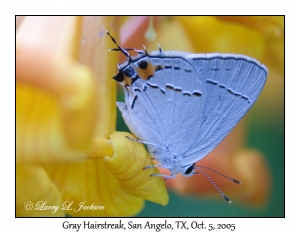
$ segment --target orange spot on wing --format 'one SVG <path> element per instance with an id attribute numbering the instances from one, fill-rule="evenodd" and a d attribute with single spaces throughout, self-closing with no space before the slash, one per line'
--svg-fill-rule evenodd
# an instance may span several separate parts
<path id="1" fill-rule="evenodd" d="M 132 79 L 130 78 L 125 75 L 124 76 L 123 85 L 126 86 L 131 86 L 132 84 Z"/>
<path id="2" fill-rule="evenodd" d="M 141 79 L 146 80 L 147 80 L 154 75 L 155 71 L 153 65 L 149 62 L 146 69 L 144 69 L 137 67 L 137 72 L 139 77 L 141 77 Z"/>
<path id="3" fill-rule="evenodd" d="M 142 78 L 141 79 L 145 80 L 149 80 L 150 77 L 154 76 L 156 70 L 159 70 L 164 68 L 160 65 L 154 66 L 149 62 L 146 69 L 143 69 L 138 67 L 136 68 L 137 70 L 138 76 Z"/>

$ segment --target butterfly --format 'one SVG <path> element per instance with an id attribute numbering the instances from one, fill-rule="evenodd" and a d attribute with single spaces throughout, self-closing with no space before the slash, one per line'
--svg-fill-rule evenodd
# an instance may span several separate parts
<path id="1" fill-rule="evenodd" d="M 146 166 L 145 169 L 156 167 L 167 168 L 172 175 L 158 174 L 152 174 L 152 176 L 161 176 L 167 178 L 174 178 L 179 172 L 185 176 L 190 176 L 200 171 L 209 178 L 227 201 L 229 200 L 202 169 L 205 166 L 196 166 L 196 162 L 202 159 L 214 149 L 226 136 L 242 118 L 253 105 L 264 87 L 267 77 L 267 68 L 254 59 L 243 55 L 214 53 L 210 54 L 197 54 L 175 51 L 164 51 L 159 47 L 158 51 L 148 53 L 147 50 L 127 49 L 120 47 L 112 36 L 107 32 L 117 47 L 112 51 L 121 51 L 128 60 L 118 65 L 119 73 L 113 78 L 123 86 L 125 101 L 116 103 L 127 125 L 131 131 L 140 140 L 130 139 L 147 145 L 149 153 L 159 164 Z M 138 55 L 134 57 L 129 56 L 128 50 L 135 50 Z M 217 173 L 230 179 L 236 183 L 240 182 L 217 172 Z"/>

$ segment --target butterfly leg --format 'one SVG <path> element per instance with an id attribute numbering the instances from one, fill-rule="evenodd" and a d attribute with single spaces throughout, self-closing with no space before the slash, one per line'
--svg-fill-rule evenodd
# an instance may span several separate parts
<path id="1" fill-rule="evenodd" d="M 154 177 L 161 177 L 165 178 L 164 181 L 165 181 L 169 178 L 175 178 L 176 176 L 176 174 L 172 172 L 172 174 L 171 175 L 161 174 L 152 174 L 149 176 Z M 169 169 L 168 167 L 158 164 L 154 165 L 149 165 L 143 168 L 143 170 L 151 168 L 155 168 L 160 167 Z"/>
<path id="2" fill-rule="evenodd" d="M 147 145 L 151 145 L 156 146 L 158 145 L 152 143 L 139 140 L 133 138 L 128 136 L 125 136 L 126 138 L 132 141 L 140 143 Z"/>
<path id="3" fill-rule="evenodd" d="M 149 165 L 143 168 L 143 170 L 145 170 L 151 168 L 162 167 L 158 164 L 154 165 Z"/>
<path id="4" fill-rule="evenodd" d="M 156 164 L 154 165 L 149 165 L 143 168 L 143 170 L 145 170 L 151 168 L 155 168 L 159 167 L 169 169 L 171 168 L 160 164 Z"/>
<path id="5" fill-rule="evenodd" d="M 170 178 L 175 178 L 176 176 L 176 174 L 174 173 L 170 174 L 172 175 L 160 174 L 152 174 L 149 176 L 154 177 L 163 177 L 164 178 L 164 182 L 165 181 Z"/>

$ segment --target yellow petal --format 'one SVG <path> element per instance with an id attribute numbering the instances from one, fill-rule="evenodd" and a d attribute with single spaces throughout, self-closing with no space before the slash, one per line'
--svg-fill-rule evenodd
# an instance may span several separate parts
<path id="1" fill-rule="evenodd" d="M 66 211 L 70 216 L 131 216 L 137 214 L 143 207 L 145 199 L 164 205 L 168 203 L 168 195 L 164 183 L 160 177 L 150 177 L 150 174 L 159 173 L 157 169 L 152 169 L 142 170 L 145 166 L 153 164 L 143 145 L 129 140 L 125 136 L 134 136 L 128 133 L 116 132 L 111 135 L 111 138 L 115 153 L 111 156 L 104 156 L 103 159 L 92 159 L 85 162 L 51 166 L 51 165 L 44 166 L 48 174 L 59 189 L 63 196 L 63 200 L 73 202 L 74 209 Z M 85 205 L 93 205 L 104 206 L 104 210 L 83 210 L 75 211 L 76 207 L 78 209 L 81 202 L 86 202 Z M 105 145 L 104 141 L 100 139 L 101 145 Z M 109 154 L 111 150 L 107 150 Z M 107 145 L 111 144 L 107 142 Z"/>
<path id="2" fill-rule="evenodd" d="M 81 20 L 77 17 L 25 17 L 18 29 L 17 36 L 17 92 L 16 96 L 17 114 L 16 124 L 17 128 L 17 162 L 38 162 L 75 160 L 86 157 L 84 152 L 90 148 L 95 129 L 97 108 L 95 83 L 91 71 L 76 61 L 81 29 Z"/>
<path id="3" fill-rule="evenodd" d="M 51 179 L 56 185 L 62 195 L 64 202 L 72 202 L 72 210 L 66 210 L 66 214 L 73 216 L 131 216 L 136 214 L 143 208 L 144 200 L 130 194 L 123 189 L 120 183 L 107 167 L 101 158 L 97 160 L 91 160 L 83 162 L 61 165 L 47 165 L 45 168 Z M 90 210 L 80 209 L 80 203 L 84 203 L 87 206 L 101 206 L 105 209 Z"/>
<path id="4" fill-rule="evenodd" d="M 118 21 L 118 17 L 98 16 L 88 16 L 84 17 L 83 24 L 82 38 L 80 56 L 80 61 L 90 67 L 95 75 L 96 82 L 95 84 L 97 97 L 97 102 L 98 106 L 97 111 L 97 124 L 93 127 L 95 127 L 96 136 L 108 139 L 110 134 L 116 130 L 116 81 L 112 78 L 116 73 L 118 53 L 112 52 L 108 52 L 108 49 L 115 47 L 106 33 L 106 29 L 117 36 Z"/>
<path id="5" fill-rule="evenodd" d="M 264 54 L 265 56 L 261 62 L 264 62 L 267 67 L 274 69 L 279 73 L 281 77 L 284 77 L 284 16 L 218 16 L 217 18 L 233 23 L 243 25 L 259 32 L 263 37 L 266 42 L 266 50 Z"/>
<path id="6" fill-rule="evenodd" d="M 196 49 L 196 52 L 220 52 L 244 54 L 255 58 L 267 66 L 270 71 L 270 74 L 275 71 L 279 76 L 283 77 L 284 67 L 284 16 L 278 16 L 208 16 L 186 17 L 181 16 L 176 18 L 181 22 L 194 45 Z"/>
<path id="7" fill-rule="evenodd" d="M 259 33 L 246 27 L 242 26 L 238 24 L 228 23 L 211 16 L 203 16 L 187 17 L 181 16 L 176 18 L 186 27 L 186 31 L 194 45 L 196 52 L 209 52 L 232 53 L 244 54 L 255 58 L 259 60 L 264 56 L 265 44 L 263 36 Z"/>
<path id="8" fill-rule="evenodd" d="M 115 99 L 115 83 L 111 78 L 115 71 L 117 54 L 107 52 L 108 43 L 112 43 L 109 39 L 103 38 L 103 28 L 112 31 L 113 23 L 113 17 L 86 17 L 83 22 L 84 28 L 82 38 L 78 36 L 81 29 L 81 21 L 75 17 L 59 17 L 54 19 L 46 17 L 36 20 L 25 17 L 19 25 L 17 48 L 17 158 L 18 166 L 28 167 L 27 163 L 43 164 L 43 166 L 32 166 L 32 173 L 44 173 L 50 180 L 43 179 L 44 184 L 37 184 L 37 188 L 46 184 L 58 189 L 61 196 L 56 198 L 63 207 L 65 203 L 72 205 L 65 212 L 72 216 L 130 216 L 136 214 L 144 207 L 144 197 L 166 205 L 168 197 L 163 183 L 160 178 L 154 177 L 148 186 L 140 184 L 141 178 L 131 181 L 121 179 L 115 173 L 119 166 L 115 166 L 129 156 L 115 156 L 115 141 L 106 140 L 115 129 L 116 112 Z M 76 55 L 79 51 L 74 41 L 81 40 L 80 60 L 91 68 L 93 72 L 76 62 Z M 126 151 L 138 143 L 130 141 L 117 150 Z M 142 145 L 140 149 L 136 151 L 146 161 L 150 160 Z M 30 174 L 20 172 L 31 185 L 36 183 Z M 20 193 L 27 189 L 17 182 L 17 188 Z M 28 199 L 35 196 L 35 191 L 28 191 Z M 148 172 L 135 172 L 137 176 L 142 176 Z M 148 193 L 144 190 L 150 188 L 154 189 Z M 127 190 L 132 186 L 137 190 Z M 96 74 L 96 79 L 93 78 L 92 72 Z M 29 34 L 31 39 L 25 37 Z M 128 173 L 133 173 L 129 168 Z M 52 195 L 47 199 L 52 200 Z M 56 42 L 55 36 L 59 37 Z M 139 158 L 134 154 L 134 158 Z M 34 33 L 30 34 L 33 29 Z"/>
<path id="9" fill-rule="evenodd" d="M 16 214 L 18 217 L 25 216 L 36 216 L 61 217 L 65 216 L 65 212 L 61 209 L 62 205 L 62 199 L 60 193 L 56 187 L 49 178 L 45 171 L 41 166 L 17 165 L 16 172 Z"/>
<path id="10" fill-rule="evenodd" d="M 113 142 L 115 154 L 111 157 L 105 157 L 105 161 L 107 166 L 115 176 L 121 183 L 123 189 L 132 194 L 139 197 L 164 205 L 168 204 L 168 195 L 166 191 L 165 185 L 161 177 L 150 177 L 151 174 L 158 174 L 159 172 L 156 168 L 143 170 L 144 167 L 148 165 L 152 165 L 153 163 L 142 144 L 132 141 L 125 137 L 126 136 L 134 137 L 133 135 L 125 132 L 114 132 L 110 137 Z"/>

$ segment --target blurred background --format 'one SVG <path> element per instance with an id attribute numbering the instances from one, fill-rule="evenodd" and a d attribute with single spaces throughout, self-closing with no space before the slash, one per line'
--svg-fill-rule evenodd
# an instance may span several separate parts
<path id="1" fill-rule="evenodd" d="M 211 52 L 243 54 L 257 59 L 268 68 L 269 72 L 267 82 L 257 101 L 244 118 L 233 131 L 216 150 L 206 157 L 204 164 L 230 176 L 234 176 L 244 182 L 241 186 L 233 184 L 227 185 L 228 181 L 210 174 L 225 194 L 230 193 L 233 203 L 228 205 L 209 182 L 204 181 L 205 177 L 200 174 L 191 178 L 178 178 L 165 182 L 169 188 L 170 201 L 166 207 L 146 201 L 145 207 L 138 216 L 143 217 L 149 216 L 168 217 L 177 216 L 187 217 L 192 216 L 225 217 L 284 217 L 284 101 L 284 17 L 278 16 L 244 16 L 216 17 L 212 16 L 192 17 L 187 16 L 177 17 L 153 17 L 140 16 L 136 17 L 120 17 L 120 39 L 122 47 L 142 49 L 144 44 L 148 51 L 157 50 L 157 43 L 165 50 L 173 50 L 197 53 L 207 53 Z M 228 163 L 222 158 L 227 158 L 231 161 L 238 159 L 232 155 L 243 157 L 247 153 L 254 153 L 248 163 L 245 159 L 243 167 L 233 161 L 230 166 L 222 165 Z M 129 131 L 118 109 L 117 122 L 117 131 Z M 117 99 L 122 102 L 124 101 L 123 92 L 119 87 Z M 247 177 L 252 177 L 251 186 L 243 177 L 242 172 Z M 120 53 L 120 62 L 125 60 L 124 56 Z M 246 198 L 238 197 L 239 194 L 245 196 L 250 195 Z M 222 155 L 225 146 L 226 155 Z M 205 191 L 207 185 L 209 191 Z"/>

